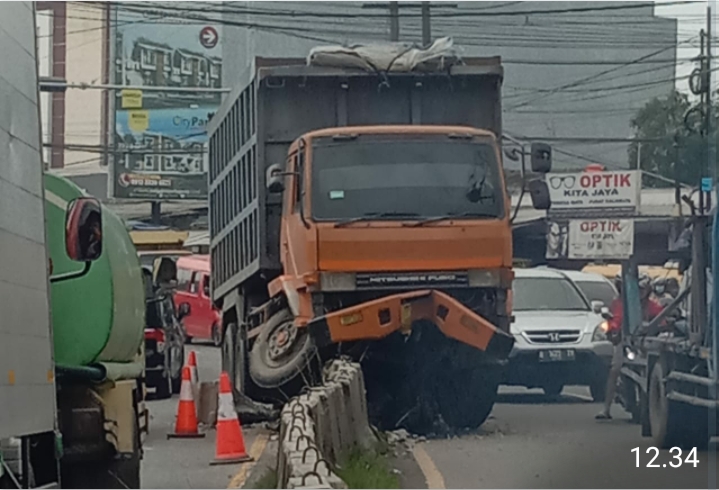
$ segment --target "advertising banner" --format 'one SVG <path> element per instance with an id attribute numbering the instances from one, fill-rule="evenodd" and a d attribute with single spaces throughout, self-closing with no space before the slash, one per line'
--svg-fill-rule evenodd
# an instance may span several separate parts
<path id="1" fill-rule="evenodd" d="M 222 73 L 221 56 L 221 26 L 167 22 L 150 22 L 142 15 L 117 5 L 114 14 L 114 84 L 133 87 L 117 92 L 114 105 L 113 178 L 112 192 L 114 198 L 169 199 L 207 199 L 208 139 L 206 125 L 221 103 L 220 92 L 175 92 L 170 88 L 221 88 Z M 166 90 L 141 90 L 136 87 L 171 87 Z"/>
<path id="2" fill-rule="evenodd" d="M 564 259 L 568 258 L 569 235 L 568 226 L 568 222 L 555 222 L 553 221 L 548 223 L 547 229 L 546 246 L 546 259 Z"/>
<path id="3" fill-rule="evenodd" d="M 618 260 L 627 259 L 632 256 L 634 248 L 634 221 L 630 219 L 589 219 L 585 220 L 570 220 L 568 228 L 568 259 L 614 259 Z"/>
<path id="4" fill-rule="evenodd" d="M 639 211 L 641 190 L 641 171 L 607 171 L 603 172 L 553 173 L 547 174 L 546 181 L 549 188 L 551 203 L 550 214 L 565 214 L 569 211 L 576 213 L 610 209 L 633 213 Z"/>

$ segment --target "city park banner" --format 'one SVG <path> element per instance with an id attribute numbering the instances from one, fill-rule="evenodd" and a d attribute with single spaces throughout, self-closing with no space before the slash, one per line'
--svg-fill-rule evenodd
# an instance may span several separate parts
<path id="1" fill-rule="evenodd" d="M 208 144 L 207 123 L 221 104 L 220 91 L 182 91 L 188 88 L 220 89 L 222 85 L 221 26 L 201 23 L 187 23 L 176 17 L 144 13 L 119 2 L 114 10 L 111 30 L 113 39 L 113 83 L 131 88 L 116 91 L 114 103 L 113 172 L 112 197 L 159 200 L 178 199 L 207 199 Z M 165 87 L 154 91 L 150 87 Z"/>

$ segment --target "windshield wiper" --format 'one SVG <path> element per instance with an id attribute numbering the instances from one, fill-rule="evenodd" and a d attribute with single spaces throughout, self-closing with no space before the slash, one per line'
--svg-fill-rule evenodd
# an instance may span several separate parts
<path id="1" fill-rule="evenodd" d="M 496 214 L 476 212 L 464 212 L 462 213 L 450 213 L 443 215 L 428 218 L 407 226 L 417 227 L 436 222 L 455 218 L 497 218 Z"/>
<path id="2" fill-rule="evenodd" d="M 385 212 L 379 213 L 375 212 L 373 213 L 366 213 L 361 216 L 347 219 L 339 221 L 334 225 L 335 228 L 342 227 L 357 222 L 368 221 L 379 218 L 411 218 L 419 216 L 417 213 L 391 212 Z"/>

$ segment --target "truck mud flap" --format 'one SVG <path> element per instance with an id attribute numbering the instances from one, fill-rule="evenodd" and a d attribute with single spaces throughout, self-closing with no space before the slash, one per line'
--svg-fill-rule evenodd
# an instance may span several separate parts
<path id="1" fill-rule="evenodd" d="M 485 352 L 495 358 L 502 359 L 508 357 L 514 342 L 513 337 L 497 328 L 490 322 L 445 293 L 433 290 L 422 290 L 392 295 L 333 312 L 310 321 L 307 326 L 318 347 L 336 343 L 363 340 L 381 339 L 396 331 L 409 334 L 415 321 L 426 320 L 437 326 L 446 336 Z"/>

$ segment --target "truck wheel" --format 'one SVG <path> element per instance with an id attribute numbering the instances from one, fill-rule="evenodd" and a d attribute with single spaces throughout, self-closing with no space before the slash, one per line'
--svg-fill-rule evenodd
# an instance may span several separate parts
<path id="1" fill-rule="evenodd" d="M 247 348 L 246 331 L 243 329 L 239 329 L 235 323 L 229 323 L 224 330 L 224 340 L 222 344 L 222 370 L 227 373 L 233 385 L 235 392 L 239 394 L 246 394 L 246 368 Z"/>
<path id="2" fill-rule="evenodd" d="M 166 399 L 172 397 L 172 390 L 171 381 L 167 375 L 167 371 L 161 371 L 163 372 L 155 371 L 156 375 L 152 377 L 155 381 L 151 384 L 155 389 L 154 396 L 151 398 L 158 399 Z"/>
<path id="3" fill-rule="evenodd" d="M 461 429 L 476 429 L 484 423 L 490 414 L 497 397 L 497 391 L 499 384 L 499 376 L 495 368 L 487 367 L 480 367 L 479 370 L 486 371 L 481 373 L 475 372 L 455 373 L 457 376 L 445 376 L 438 388 L 437 403 L 440 414 L 449 427 L 456 430 Z"/>
<path id="4" fill-rule="evenodd" d="M 177 343 L 171 351 L 170 364 L 170 369 L 171 389 L 173 394 L 177 394 L 181 391 L 182 375 L 182 370 L 184 363 L 185 355 L 184 344 L 181 338 L 177 339 Z"/>
<path id="5" fill-rule="evenodd" d="M 554 381 L 549 382 L 542 383 L 542 388 L 546 396 L 554 398 L 554 397 L 558 397 L 561 393 L 564 387 L 563 383 Z"/>
<path id="6" fill-rule="evenodd" d="M 262 328 L 254 344 L 249 356 L 249 371 L 252 379 L 260 388 L 278 388 L 288 384 L 292 381 L 301 377 L 308 365 L 312 355 L 316 352 L 315 344 L 306 328 L 298 328 L 293 325 L 293 315 L 287 310 L 281 310 L 273 315 Z"/>
<path id="7" fill-rule="evenodd" d="M 680 417 L 679 408 L 677 404 L 667 399 L 664 381 L 665 376 L 661 361 L 657 361 L 654 366 L 649 379 L 648 396 L 649 422 L 654 445 L 662 449 L 667 449 L 676 446 L 680 446 L 682 438 L 677 418 Z"/>
<path id="8" fill-rule="evenodd" d="M 215 347 L 219 347 L 222 345 L 223 339 L 221 328 L 216 324 L 214 324 L 211 329 L 211 338 L 212 342 Z"/>

